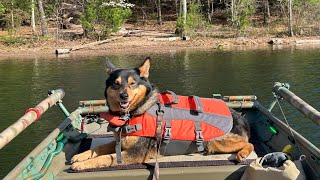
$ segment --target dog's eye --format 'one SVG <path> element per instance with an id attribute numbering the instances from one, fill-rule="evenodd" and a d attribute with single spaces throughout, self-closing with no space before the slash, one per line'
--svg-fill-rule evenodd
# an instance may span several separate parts
<path id="1" fill-rule="evenodd" d="M 130 85 L 135 85 L 137 83 L 135 82 L 131 82 Z"/>
<path id="2" fill-rule="evenodd" d="M 121 86 L 120 82 L 116 81 L 115 81 L 112 86 L 115 90 L 116 89 L 120 87 Z"/>

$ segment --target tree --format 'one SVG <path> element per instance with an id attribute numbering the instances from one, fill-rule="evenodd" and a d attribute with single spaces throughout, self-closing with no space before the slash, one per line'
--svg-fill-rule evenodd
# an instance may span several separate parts
<path id="1" fill-rule="evenodd" d="M 254 14 L 255 10 L 255 7 L 254 0 L 231 0 L 231 19 L 232 25 L 235 25 L 240 33 L 250 25 L 250 17 Z"/>
<path id="2" fill-rule="evenodd" d="M 157 15 L 158 19 L 157 20 L 158 24 L 162 24 L 161 8 L 161 0 L 157 0 Z"/>
<path id="3" fill-rule="evenodd" d="M 180 5 L 179 18 L 181 18 L 181 29 L 178 31 L 180 36 L 182 37 L 185 36 L 186 32 L 186 28 L 187 14 L 187 1 L 185 0 L 180 0 Z"/>
<path id="4" fill-rule="evenodd" d="M 34 4 L 34 0 L 31 0 L 31 22 L 32 32 L 35 33 L 36 32 L 35 23 L 35 17 Z"/>
<path id="5" fill-rule="evenodd" d="M 213 22 L 212 21 L 211 17 L 212 13 L 210 10 L 211 8 L 210 9 L 211 5 L 211 1 L 213 0 L 207 0 L 207 18 L 209 22 Z"/>
<path id="6" fill-rule="evenodd" d="M 14 23 L 14 2 L 15 1 L 11 0 L 11 29 L 13 30 L 15 26 Z"/>
<path id="7" fill-rule="evenodd" d="M 292 0 L 288 0 L 288 30 L 289 36 L 293 36 L 292 21 L 293 21 L 292 12 Z"/>
<path id="8" fill-rule="evenodd" d="M 264 21 L 263 23 L 269 27 L 270 23 L 270 9 L 269 0 L 264 0 L 264 14 L 263 12 L 264 16 Z"/>
<path id="9" fill-rule="evenodd" d="M 42 0 L 38 0 L 38 9 L 40 14 L 41 26 L 42 36 L 44 36 L 48 35 L 48 30 L 47 23 L 44 10 L 43 7 Z"/>

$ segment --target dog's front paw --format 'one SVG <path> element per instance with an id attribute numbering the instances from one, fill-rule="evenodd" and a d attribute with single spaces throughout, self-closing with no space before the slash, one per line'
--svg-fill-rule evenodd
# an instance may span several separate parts
<path id="1" fill-rule="evenodd" d="M 72 164 L 71 167 L 72 170 L 77 170 L 77 171 L 91 168 L 89 167 L 88 166 L 87 168 L 86 163 L 82 162 L 76 162 Z"/>
<path id="2" fill-rule="evenodd" d="M 90 159 L 92 157 L 91 154 L 92 153 L 84 152 L 83 153 L 75 155 L 72 157 L 71 162 L 72 163 L 84 161 Z"/>
<path id="3" fill-rule="evenodd" d="M 238 152 L 236 156 L 237 161 L 240 162 L 247 160 L 246 159 L 249 155 L 249 151 L 243 150 L 242 150 Z"/>

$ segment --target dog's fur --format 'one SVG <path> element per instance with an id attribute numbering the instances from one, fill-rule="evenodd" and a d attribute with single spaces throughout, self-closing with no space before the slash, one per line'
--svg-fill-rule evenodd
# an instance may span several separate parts
<path id="1" fill-rule="evenodd" d="M 105 96 L 111 113 L 114 114 L 121 115 L 129 112 L 131 116 L 136 116 L 142 114 L 157 102 L 158 91 L 149 81 L 150 58 L 147 58 L 142 65 L 133 69 L 116 69 L 108 59 L 106 65 L 109 73 L 109 77 L 106 81 Z M 238 161 L 241 161 L 249 155 L 254 148 L 252 144 L 248 142 L 249 138 L 249 126 L 245 119 L 240 116 L 236 111 L 231 109 L 233 120 L 233 127 L 230 133 L 216 140 L 209 142 L 206 147 L 206 154 L 217 153 L 237 153 L 236 157 Z M 156 156 L 156 142 L 155 138 L 132 136 L 121 136 L 122 153 L 121 151 L 123 164 L 143 163 L 147 160 Z M 117 165 L 115 150 L 115 142 L 102 145 L 74 156 L 71 160 L 72 164 L 71 169 L 78 170 L 93 168 L 114 166 Z M 116 132 L 115 137 L 118 135 Z"/>

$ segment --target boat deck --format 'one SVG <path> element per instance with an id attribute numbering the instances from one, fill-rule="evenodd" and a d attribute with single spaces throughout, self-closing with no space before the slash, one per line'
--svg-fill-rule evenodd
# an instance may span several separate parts
<path id="1" fill-rule="evenodd" d="M 229 177 L 238 177 L 235 179 L 239 179 L 244 171 L 246 163 L 248 164 L 257 158 L 257 154 L 253 151 L 244 162 L 240 163 L 236 162 L 235 154 L 218 154 L 210 155 L 194 154 L 171 156 L 164 156 L 159 158 L 161 179 L 170 179 L 177 174 L 181 174 L 178 179 L 204 178 L 212 176 L 213 171 L 218 179 L 224 179 Z M 140 164 L 114 167 L 108 168 L 94 169 L 83 172 L 74 172 L 70 171 L 70 165 L 66 165 L 57 175 L 56 179 L 103 179 L 107 178 L 118 179 L 127 179 L 129 174 L 131 179 L 146 179 L 151 177 L 153 169 L 154 158 L 144 164 Z M 86 132 L 89 134 L 87 138 L 89 143 L 82 143 L 82 146 L 90 146 L 90 148 L 113 141 L 113 137 L 112 133 L 106 131 L 107 129 L 107 123 L 101 125 L 93 123 L 86 126 Z M 84 150 L 89 148 L 85 147 Z M 80 152 L 82 148 L 80 146 Z"/>

